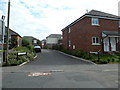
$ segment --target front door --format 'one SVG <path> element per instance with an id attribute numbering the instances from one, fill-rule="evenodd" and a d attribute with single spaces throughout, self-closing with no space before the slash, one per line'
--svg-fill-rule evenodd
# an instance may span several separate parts
<path id="1" fill-rule="evenodd" d="M 116 51 L 116 42 L 115 37 L 111 37 L 110 39 L 111 47 L 111 51 Z"/>
<path id="2" fill-rule="evenodd" d="M 104 51 L 106 52 L 110 51 L 109 46 L 109 38 L 105 38 L 103 42 L 104 44 Z"/>

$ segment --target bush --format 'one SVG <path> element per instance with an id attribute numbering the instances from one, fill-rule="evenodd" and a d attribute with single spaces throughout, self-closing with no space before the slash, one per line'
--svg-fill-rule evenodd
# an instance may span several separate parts
<path id="1" fill-rule="evenodd" d="M 30 59 L 28 60 L 33 60 L 34 59 L 34 55 L 33 54 L 29 54 L 26 56 Z"/>
<path id="2" fill-rule="evenodd" d="M 11 38 L 10 43 L 11 41 L 9 48 L 11 49 L 15 47 L 16 47 L 17 43 L 17 39 L 15 38 Z"/>
<path id="3" fill-rule="evenodd" d="M 46 49 L 48 48 L 45 46 L 41 48 Z"/>
<path id="4" fill-rule="evenodd" d="M 57 50 L 62 50 L 63 49 L 62 45 L 54 45 L 52 48 L 52 49 Z"/>
<path id="5" fill-rule="evenodd" d="M 15 66 L 13 65 L 18 65 L 20 63 L 15 59 L 11 60 L 9 60 L 10 65 Z"/>
<path id="6" fill-rule="evenodd" d="M 19 56 L 19 60 L 17 61 L 22 60 L 24 62 L 28 61 L 29 59 L 28 60 L 27 56 L 23 55 L 25 56 Z"/>
<path id="7" fill-rule="evenodd" d="M 23 38 L 22 41 L 22 46 L 27 47 L 30 45 L 30 42 L 27 40 Z"/>
<path id="8" fill-rule="evenodd" d="M 73 50 L 61 49 L 63 50 L 59 50 L 65 53 L 70 54 L 74 56 L 75 56 L 89 60 L 90 60 L 95 63 L 101 64 L 105 64 L 110 63 L 120 62 L 120 58 L 119 60 L 120 57 L 117 57 L 105 54 L 99 54 L 99 61 L 98 59 L 98 55 L 90 55 L 86 52 L 84 52 L 84 51 L 80 49 L 81 50 L 75 50 L 71 51 Z"/>
<path id="9" fill-rule="evenodd" d="M 31 45 L 29 41 L 23 38 L 22 41 L 22 46 L 28 48 L 29 50 L 33 52 L 34 48 L 33 50 L 34 46 L 32 45 Z"/>
<path id="10" fill-rule="evenodd" d="M 32 52 L 26 47 L 21 46 L 19 47 L 18 47 L 14 49 L 15 51 L 24 52 Z"/>

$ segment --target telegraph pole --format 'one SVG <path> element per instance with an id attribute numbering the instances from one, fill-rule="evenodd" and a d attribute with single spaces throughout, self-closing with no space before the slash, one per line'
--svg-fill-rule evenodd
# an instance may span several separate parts
<path id="1" fill-rule="evenodd" d="M 1 63 L 3 63 L 3 59 L 4 47 L 4 40 L 5 28 L 5 24 L 4 19 L 5 21 L 5 16 L 2 16 L 2 52 L 3 50 L 2 54 L 2 58 Z"/>
<path id="2" fill-rule="evenodd" d="M 6 63 L 8 63 L 8 59 L 9 47 L 9 27 L 10 15 L 10 0 L 8 2 L 8 12 L 7 16 L 8 14 L 7 19 L 7 35 L 6 40 L 7 38 L 6 43 Z"/>

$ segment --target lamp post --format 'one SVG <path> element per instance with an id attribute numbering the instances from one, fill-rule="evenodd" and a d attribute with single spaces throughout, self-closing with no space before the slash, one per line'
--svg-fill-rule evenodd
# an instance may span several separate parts
<path id="1" fill-rule="evenodd" d="M 6 63 L 8 63 L 8 58 L 9 46 L 9 27 L 10 15 L 10 0 L 8 2 L 8 10 L 7 23 L 7 36 L 6 40 L 7 38 L 6 45 Z"/>
<path id="2" fill-rule="evenodd" d="M 1 20 L 2 18 L 2 58 L 1 63 L 3 63 L 3 59 L 4 47 L 4 38 L 5 30 L 5 26 L 4 19 L 5 21 L 5 16 L 2 16 Z"/>

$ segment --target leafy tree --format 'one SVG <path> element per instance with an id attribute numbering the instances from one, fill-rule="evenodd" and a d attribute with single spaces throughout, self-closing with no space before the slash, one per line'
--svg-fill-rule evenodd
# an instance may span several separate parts
<path id="1" fill-rule="evenodd" d="M 33 51 L 33 47 L 28 40 L 27 40 L 23 38 L 22 41 L 22 46 L 26 47 L 30 50 Z"/>
<path id="2" fill-rule="evenodd" d="M 17 46 L 17 39 L 15 38 L 11 38 L 10 43 L 10 49 L 13 48 Z"/>

